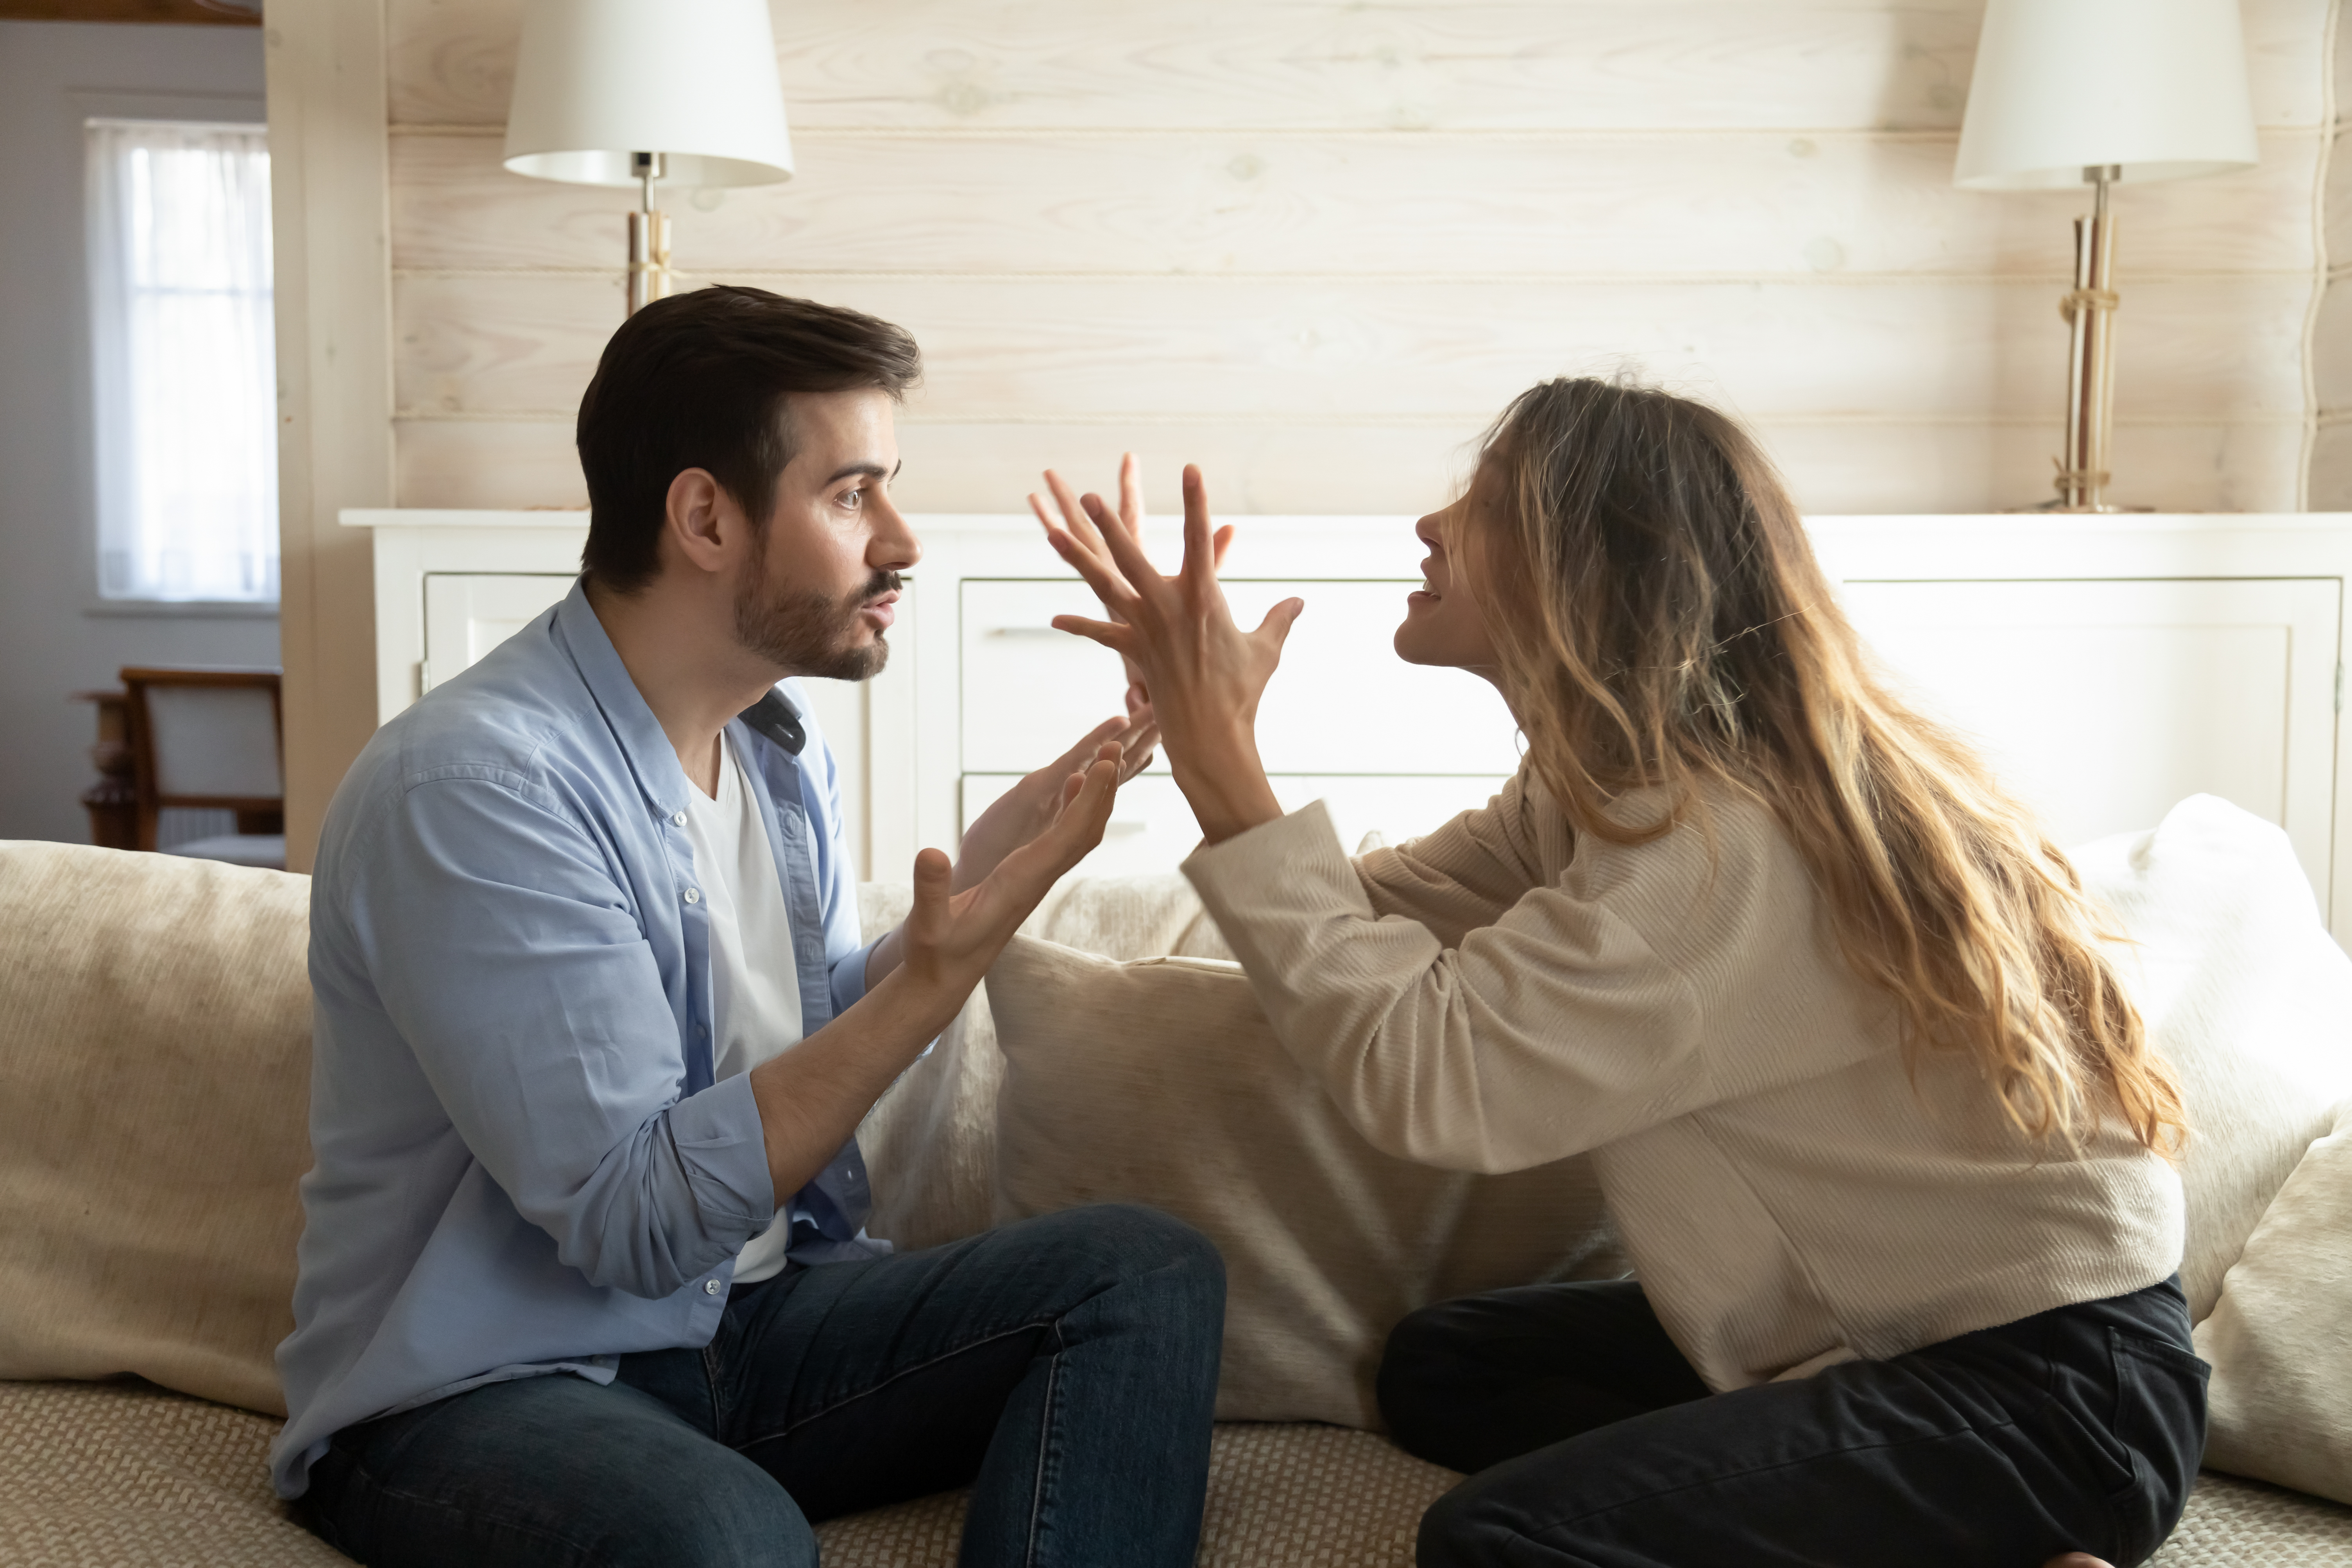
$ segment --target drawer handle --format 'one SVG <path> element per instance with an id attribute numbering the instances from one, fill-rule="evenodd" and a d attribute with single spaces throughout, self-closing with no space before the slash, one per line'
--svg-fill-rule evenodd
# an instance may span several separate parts
<path id="1" fill-rule="evenodd" d="M 1062 632 L 1051 626 L 1017 626 L 991 628 L 986 635 L 992 637 L 1018 639 L 1050 639 L 1074 640 L 1071 634 Z"/>

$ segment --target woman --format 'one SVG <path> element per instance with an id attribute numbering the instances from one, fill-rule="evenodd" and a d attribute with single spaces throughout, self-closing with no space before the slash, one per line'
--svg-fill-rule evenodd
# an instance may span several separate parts
<path id="1" fill-rule="evenodd" d="M 1394 642 L 1408 661 L 1461 667 L 1496 684 L 1527 737 L 1527 763 L 1494 802 L 1402 848 L 1345 858 L 1319 805 L 1285 816 L 1258 763 L 1252 720 L 1300 601 L 1244 633 L 1223 603 L 1200 475 L 1185 470 L 1185 566 L 1162 578 L 1137 547 L 1138 486 L 1127 468 L 1120 512 L 1062 488 L 1046 532 L 1113 616 L 1055 623 L 1123 653 L 1150 693 L 1171 764 L 1206 839 L 1184 868 L 1242 961 L 1283 1043 L 1372 1143 L 1398 1155 L 1457 1169 L 1507 1171 L 1591 1150 L 1639 1280 L 1533 1286 L 1432 1306 L 1398 1325 L 1379 1374 L 1382 1410 L 1403 1447 L 1472 1475 L 1423 1520 L 1421 1563 L 2032 1565 L 2074 1548 L 2136 1563 L 2176 1522 L 2203 1447 L 2204 1382 L 2179 1286 L 2182 1192 L 2166 1156 L 2185 1131 L 2179 1096 L 2095 942 L 2096 918 L 2069 866 L 1962 744 L 1890 695 L 1839 609 L 1785 491 L 1750 438 L 1716 411 L 1656 391 L 1564 379 L 1520 395 L 1488 433 L 1469 493 L 1416 527 L 1430 553 Z"/>

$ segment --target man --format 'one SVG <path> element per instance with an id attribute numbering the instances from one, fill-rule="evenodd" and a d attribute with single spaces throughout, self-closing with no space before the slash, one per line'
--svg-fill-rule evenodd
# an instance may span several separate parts
<path id="1" fill-rule="evenodd" d="M 1108 723 L 974 824 L 956 864 L 928 849 L 915 862 L 915 910 L 898 931 L 862 947 L 832 759 L 787 677 L 866 678 L 882 667 L 898 578 L 920 550 L 887 493 L 898 465 L 892 408 L 920 364 L 908 335 L 872 318 L 747 289 L 711 288 L 651 305 L 614 334 L 583 403 L 577 434 L 593 510 L 582 579 L 565 601 L 375 735 L 334 798 L 315 869 L 310 967 L 317 1000 L 310 1172 L 293 1333 L 278 1352 L 291 1416 L 272 1454 L 276 1484 L 329 1541 L 368 1563 L 814 1564 L 810 1521 L 971 1482 L 965 1563 L 1189 1564 L 1198 1534 L 1222 1318 L 1223 1270 L 1197 1234 L 1150 1210 L 1079 1209 L 906 1257 L 863 1234 L 869 1205 L 855 1127 L 954 1014 L 1023 917 L 1100 836 L 1116 786 L 1154 741 L 1148 710 Z"/>

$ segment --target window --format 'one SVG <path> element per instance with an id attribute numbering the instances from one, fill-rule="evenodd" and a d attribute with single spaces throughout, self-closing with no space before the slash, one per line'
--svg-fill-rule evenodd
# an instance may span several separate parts
<path id="1" fill-rule="evenodd" d="M 108 599 L 273 602 L 278 597 L 275 376 L 268 147 L 260 126 L 91 119 L 87 126 L 100 595 Z"/>

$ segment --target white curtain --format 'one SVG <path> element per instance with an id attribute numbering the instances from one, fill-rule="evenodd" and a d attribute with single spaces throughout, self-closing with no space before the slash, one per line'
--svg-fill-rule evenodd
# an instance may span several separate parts
<path id="1" fill-rule="evenodd" d="M 275 381 L 268 161 L 261 127 L 95 119 L 87 124 L 90 287 L 92 292 L 100 590 L 106 598 L 274 602 L 278 596 Z"/>

